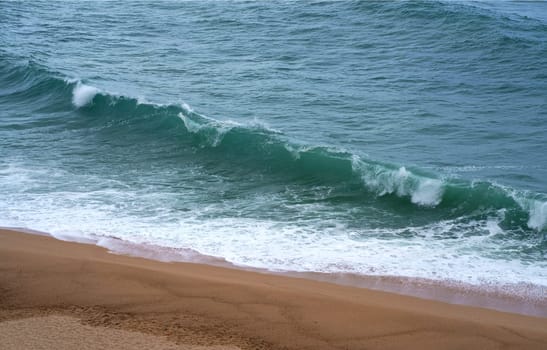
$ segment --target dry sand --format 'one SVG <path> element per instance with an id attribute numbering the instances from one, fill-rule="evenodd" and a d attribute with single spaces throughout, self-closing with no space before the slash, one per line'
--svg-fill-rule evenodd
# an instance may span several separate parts
<path id="1" fill-rule="evenodd" d="M 514 349 L 547 349 L 547 319 L 500 312 L 474 307 L 447 304 L 435 301 L 310 280 L 188 263 L 167 263 L 112 254 L 100 247 L 56 240 L 49 237 L 0 230 L 0 349 L 71 349 L 75 348 L 88 349 L 110 348 L 117 349 L 178 349 L 195 349 L 190 346 L 208 346 L 212 349 Z"/>
<path id="2" fill-rule="evenodd" d="M 58 349 L 101 350 L 109 349 L 124 350 L 236 350 L 240 348 L 233 346 L 209 346 L 179 345 L 163 337 L 104 327 L 96 327 L 82 324 L 77 318 L 72 317 L 51 315 L 43 317 L 33 317 L 1 322 L 0 329 L 1 349 L 6 350 L 33 349 L 39 350 Z"/>

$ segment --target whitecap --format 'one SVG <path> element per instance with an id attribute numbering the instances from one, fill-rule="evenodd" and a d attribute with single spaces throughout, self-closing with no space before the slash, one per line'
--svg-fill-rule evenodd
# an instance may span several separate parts
<path id="1" fill-rule="evenodd" d="M 88 104 L 92 101 L 96 94 L 100 92 L 100 90 L 92 86 L 86 85 L 80 82 L 78 82 L 73 90 L 73 95 L 72 102 L 75 106 L 79 108 L 84 106 Z"/>
<path id="2" fill-rule="evenodd" d="M 534 200 L 530 206 L 529 213 L 529 219 L 527 225 L 531 228 L 540 231 L 544 229 L 547 223 L 547 202 L 543 202 L 538 200 Z"/>
<path id="3" fill-rule="evenodd" d="M 440 180 L 432 179 L 426 179 L 420 181 L 417 188 L 412 192 L 411 197 L 411 202 L 419 205 L 430 206 L 436 206 L 441 202 L 442 198 L 443 190 L 442 183 Z"/>

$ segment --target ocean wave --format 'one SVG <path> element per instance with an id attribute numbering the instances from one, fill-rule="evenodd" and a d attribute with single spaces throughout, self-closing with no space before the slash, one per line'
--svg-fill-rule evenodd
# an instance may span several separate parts
<path id="1" fill-rule="evenodd" d="M 95 127 L 99 124 L 110 125 L 116 120 L 128 120 L 138 124 L 129 130 L 124 123 L 115 124 L 119 133 L 140 133 L 143 139 L 161 137 L 163 133 L 176 133 L 200 154 L 215 155 L 218 161 L 234 164 L 248 171 L 281 174 L 289 181 L 298 181 L 315 184 L 319 183 L 334 186 L 345 184 L 359 189 L 361 196 L 371 196 L 397 198 L 409 204 L 434 210 L 444 210 L 454 216 L 460 216 L 483 210 L 507 210 L 505 225 L 512 227 L 525 227 L 537 231 L 544 231 L 547 225 L 547 199 L 545 195 L 507 188 L 487 181 L 472 182 L 452 178 L 446 179 L 418 168 L 383 162 L 346 151 L 321 145 L 302 145 L 284 133 L 258 124 L 223 121 L 201 115 L 185 104 L 159 105 L 128 96 L 112 94 L 79 80 L 63 78 L 33 63 L 25 65 L 3 67 L 0 72 L 3 87 L 1 91 L 3 97 L 32 98 L 34 103 L 40 102 L 42 108 L 48 104 L 58 104 L 64 108 L 77 111 L 77 116 L 89 117 L 79 127 Z"/>
<path id="2" fill-rule="evenodd" d="M 521 192 L 485 181 L 470 182 L 456 179 L 443 179 L 419 169 L 409 169 L 404 166 L 364 158 L 352 153 L 323 146 L 301 145 L 293 141 L 284 133 L 261 126 L 222 121 L 204 116 L 183 105 L 157 106 L 153 104 L 140 104 L 136 99 L 106 95 L 100 106 L 87 106 L 91 110 L 97 107 L 104 112 L 103 108 L 115 109 L 119 108 L 137 110 L 141 108 L 144 114 L 160 109 L 170 117 L 171 123 L 166 124 L 166 128 L 173 128 L 177 119 L 183 122 L 185 134 L 192 138 L 192 144 L 202 150 L 218 153 L 227 161 L 235 161 L 250 168 L 259 166 L 259 171 L 288 173 L 290 178 L 297 179 L 304 178 L 327 183 L 346 183 L 360 186 L 364 196 L 372 194 L 380 197 L 387 196 L 395 196 L 418 206 L 433 208 L 438 207 L 449 208 L 461 215 L 482 209 L 500 210 L 507 209 L 512 216 L 510 221 L 519 226 L 524 219 L 528 228 L 538 231 L 545 230 L 547 223 L 547 199 L 541 194 Z M 132 116 L 138 118 L 146 116 L 137 114 Z"/>

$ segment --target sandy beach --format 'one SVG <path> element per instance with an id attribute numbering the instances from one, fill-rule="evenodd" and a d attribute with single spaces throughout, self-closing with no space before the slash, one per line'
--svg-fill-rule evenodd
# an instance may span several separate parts
<path id="1" fill-rule="evenodd" d="M 82 349 L 116 348 L 122 349 L 400 349 L 547 349 L 547 319 L 451 304 L 317 281 L 190 263 L 169 263 L 113 254 L 97 246 L 61 241 L 50 237 L 5 230 L 0 230 L 0 343 L 3 349 L 71 349 L 76 345 Z"/>

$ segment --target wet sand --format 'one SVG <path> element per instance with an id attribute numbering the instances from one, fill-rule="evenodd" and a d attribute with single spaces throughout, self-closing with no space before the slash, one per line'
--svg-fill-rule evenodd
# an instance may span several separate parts
<path id="1" fill-rule="evenodd" d="M 325 282 L 191 263 L 170 263 L 112 254 L 103 248 L 91 245 L 61 241 L 48 237 L 0 229 L 0 344 L 15 344 L 7 349 L 74 349 L 69 334 L 79 334 L 79 349 L 98 349 L 114 341 L 127 345 L 136 340 L 143 348 L 182 349 L 205 349 L 194 346 L 216 346 L 210 349 L 513 349 L 547 349 L 547 318 L 533 317 L 435 301 Z M 123 345 L 110 345 L 112 349 Z M 139 348 L 133 344 L 127 348 Z"/>

